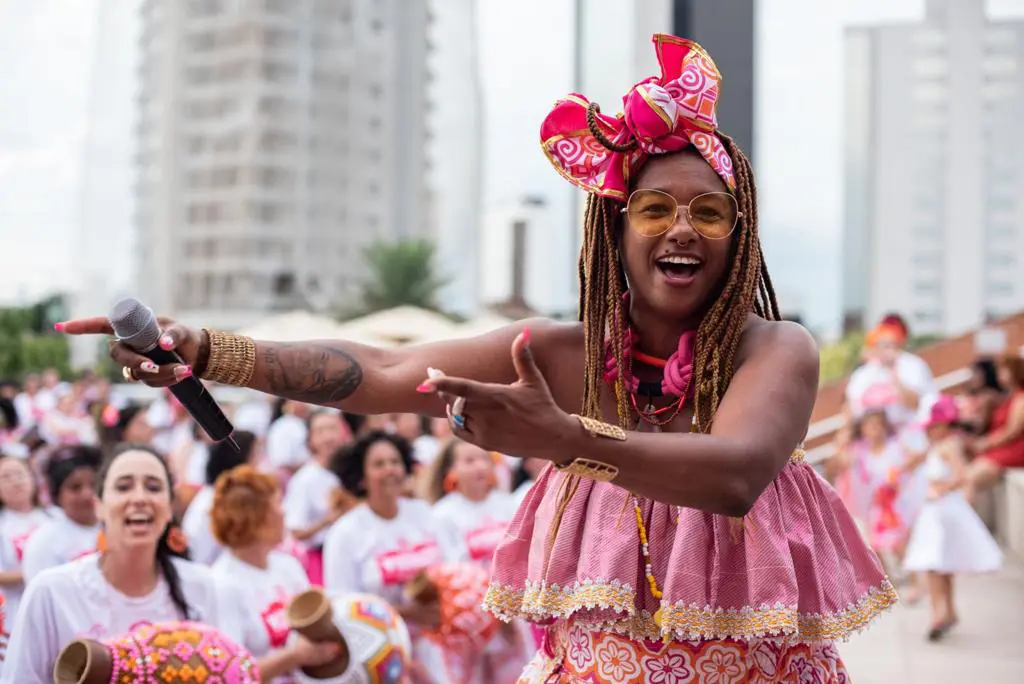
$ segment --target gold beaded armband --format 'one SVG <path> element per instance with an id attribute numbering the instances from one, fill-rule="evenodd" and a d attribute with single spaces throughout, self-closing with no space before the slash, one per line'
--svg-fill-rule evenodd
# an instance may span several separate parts
<path id="1" fill-rule="evenodd" d="M 585 458 L 576 458 L 566 464 L 562 465 L 556 464 L 556 468 L 562 472 L 603 482 L 609 482 L 615 479 L 619 472 L 618 468 L 609 464 Z M 625 441 L 627 436 L 625 431 L 621 427 L 602 422 L 591 418 L 574 415 L 586 432 L 593 438 L 605 438 L 620 441 Z"/>
<path id="2" fill-rule="evenodd" d="M 256 354 L 255 342 L 250 337 L 225 332 L 205 329 L 209 342 L 208 361 L 201 378 L 206 380 L 239 387 L 247 387 L 252 377 L 255 368 Z"/>

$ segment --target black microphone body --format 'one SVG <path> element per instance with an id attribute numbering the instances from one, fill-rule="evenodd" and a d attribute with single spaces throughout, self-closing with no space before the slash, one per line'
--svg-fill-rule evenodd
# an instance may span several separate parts
<path id="1" fill-rule="evenodd" d="M 158 365 L 185 364 L 176 352 L 162 349 L 158 343 L 161 332 L 155 316 L 150 309 L 136 299 L 124 299 L 115 306 L 110 318 L 115 333 L 120 341 Z M 234 428 L 212 395 L 197 377 L 190 377 L 173 385 L 168 388 L 190 415 L 209 436 L 213 440 L 218 442 L 231 438 Z"/>

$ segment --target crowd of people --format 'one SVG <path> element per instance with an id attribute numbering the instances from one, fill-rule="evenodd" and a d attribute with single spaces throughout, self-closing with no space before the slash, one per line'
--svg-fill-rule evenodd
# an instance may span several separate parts
<path id="1" fill-rule="evenodd" d="M 409 600 L 405 589 L 418 572 L 438 562 L 469 563 L 489 573 L 491 557 L 518 505 L 539 469 L 538 461 L 508 458 L 451 438 L 448 421 L 403 414 L 360 417 L 293 401 L 275 401 L 254 394 L 251 401 L 231 407 L 238 452 L 227 443 L 212 443 L 168 392 L 155 392 L 148 406 L 119 397 L 119 387 L 89 374 L 69 383 L 50 371 L 27 376 L 20 387 L 7 382 L 0 403 L 0 583 L 7 613 L 2 682 L 48 681 L 58 651 L 74 637 L 113 637 L 141 623 L 188 617 L 217 626 L 255 656 L 266 681 L 286 681 L 290 672 L 334 657 L 332 647 L 292 639 L 285 612 L 291 598 L 316 585 L 335 595 L 373 593 L 389 601 L 413 632 L 416 667 L 424 682 L 514 682 L 538 645 L 525 622 L 500 630 L 473 655 L 447 653 L 440 639 L 418 638 L 440 622 L 438 603 Z M 146 574 L 142 555 L 147 554 L 156 573 Z"/>
<path id="2" fill-rule="evenodd" d="M 924 592 L 931 598 L 932 620 L 927 638 L 940 640 L 959 620 L 953 600 L 953 578 L 955 574 L 998 570 L 1002 559 L 999 548 L 973 507 L 980 493 L 995 484 L 1007 468 L 1024 467 L 1024 359 L 1012 352 L 998 358 L 977 359 L 971 367 L 971 378 L 955 396 L 941 393 L 926 362 L 906 349 L 909 331 L 904 320 L 896 314 L 885 317 L 867 336 L 862 362 L 851 375 L 846 388 L 845 424 L 835 438 L 835 455 L 827 465 L 828 473 L 872 548 L 878 553 L 889 574 L 907 585 L 902 600 L 912 606 Z"/>
<path id="3" fill-rule="evenodd" d="M 639 682 L 849 682 L 836 645 L 898 602 L 895 589 L 866 541 L 890 558 L 890 570 L 927 574 L 935 611 L 934 639 L 953 627 L 952 574 L 999 564 L 998 551 L 968 504 L 969 496 L 1015 463 L 1021 442 L 1021 360 L 1000 359 L 995 378 L 1012 396 L 989 384 L 964 407 L 937 396 L 925 364 L 900 350 L 908 334 L 896 319 L 875 330 L 849 389 L 851 427 L 832 466 L 862 529 L 805 457 L 803 446 L 818 389 L 818 352 L 807 330 L 783 320 L 759 243 L 754 169 L 734 140 L 716 130 L 721 73 L 703 47 L 660 33 L 651 39 L 662 73 L 639 82 L 623 97 L 624 115 L 612 117 L 577 92 L 559 100 L 541 125 L 541 145 L 557 173 L 588 193 L 580 265 L 580 322 L 522 321 L 480 337 L 386 350 L 334 339 L 287 344 L 164 321 L 157 342 L 175 361 L 158 366 L 121 339 L 109 347 L 125 378 L 161 389 L 190 377 L 287 398 L 273 405 L 257 400 L 232 410 L 238 447 L 209 443 L 166 393 L 147 406 L 117 400 L 111 387 L 95 377 L 64 385 L 51 373 L 8 388 L 0 476 L 2 579 L 12 620 L 0 683 L 47 682 L 59 650 L 75 637 L 121 637 L 141 624 L 185 618 L 221 631 L 249 653 L 267 682 L 336 661 L 340 645 L 290 634 L 286 605 L 296 593 L 321 584 L 329 595 L 370 595 L 405 622 L 412 641 L 397 664 L 415 684 Z M 67 335 L 112 335 L 111 320 L 95 316 L 56 324 Z M 972 407 L 981 437 L 964 436 Z M 462 602 L 445 602 L 455 584 Z"/>

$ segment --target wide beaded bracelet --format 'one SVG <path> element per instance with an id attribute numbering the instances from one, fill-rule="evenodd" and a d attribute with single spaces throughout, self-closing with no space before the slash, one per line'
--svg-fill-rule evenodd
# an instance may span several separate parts
<path id="1" fill-rule="evenodd" d="M 255 368 L 256 354 L 255 342 L 250 337 L 203 328 L 209 340 L 208 360 L 201 377 L 206 380 L 239 387 L 247 387 L 252 377 Z"/>
<path id="2" fill-rule="evenodd" d="M 619 472 L 618 468 L 609 464 L 585 458 L 576 458 L 565 465 L 555 464 L 558 470 L 567 474 L 584 477 L 602 482 L 609 482 L 615 479 Z M 612 439 L 618 441 L 625 441 L 627 437 L 626 431 L 620 427 L 582 416 L 574 415 L 584 429 L 591 437 Z"/>

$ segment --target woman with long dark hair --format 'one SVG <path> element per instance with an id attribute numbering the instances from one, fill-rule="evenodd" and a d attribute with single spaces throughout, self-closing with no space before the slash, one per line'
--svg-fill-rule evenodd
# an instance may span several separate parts
<path id="1" fill-rule="evenodd" d="M 2 681 L 6 684 L 45 684 L 51 680 L 53 663 L 63 646 L 81 635 L 101 639 L 127 632 L 141 624 L 193 619 L 219 628 L 213 579 L 206 568 L 189 562 L 187 543 L 172 517 L 172 483 L 165 461 L 149 446 L 123 445 L 106 462 L 98 480 L 98 513 L 104 529 L 99 552 L 42 572 L 28 585 L 12 630 Z"/>

